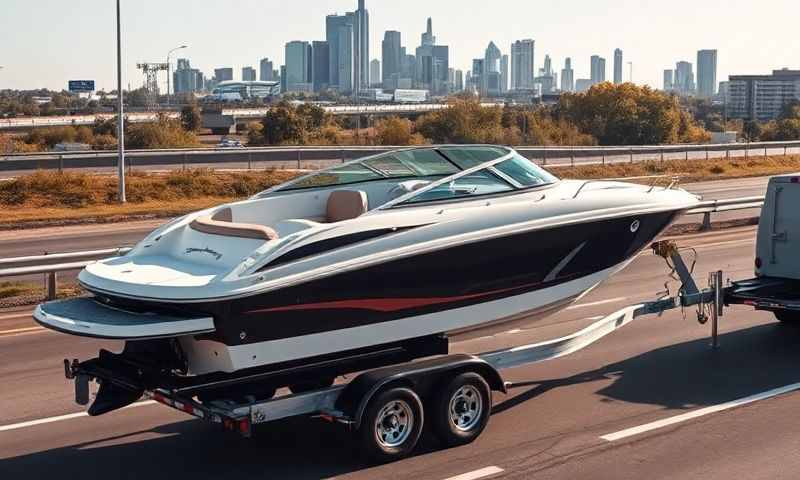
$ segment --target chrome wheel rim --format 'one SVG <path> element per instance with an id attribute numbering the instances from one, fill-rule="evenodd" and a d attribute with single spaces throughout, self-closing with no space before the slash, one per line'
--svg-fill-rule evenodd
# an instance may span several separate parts
<path id="1" fill-rule="evenodd" d="M 452 425 L 458 430 L 462 432 L 467 432 L 475 428 L 480 422 L 484 406 L 482 397 L 477 388 L 471 385 L 464 385 L 457 390 L 453 395 L 449 403 L 449 417 Z"/>
<path id="2" fill-rule="evenodd" d="M 395 448 L 401 446 L 409 437 L 414 426 L 414 414 L 409 404 L 402 400 L 393 400 L 385 405 L 380 411 L 376 418 L 375 429 L 375 434 L 377 442 L 383 447 L 388 448 Z"/>

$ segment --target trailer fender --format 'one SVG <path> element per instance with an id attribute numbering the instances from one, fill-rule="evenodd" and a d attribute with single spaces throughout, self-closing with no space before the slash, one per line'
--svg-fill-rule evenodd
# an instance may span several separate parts
<path id="1" fill-rule="evenodd" d="M 404 386 L 413 390 L 425 401 L 443 384 L 440 380 L 466 372 L 474 372 L 480 374 L 487 382 L 492 390 L 507 393 L 506 386 L 499 372 L 487 362 L 475 356 L 463 354 L 457 354 L 418 362 L 381 368 L 361 374 L 347 386 L 337 400 L 335 408 L 350 419 L 351 428 L 358 429 L 364 413 L 369 403 L 379 392 L 391 387 Z"/>

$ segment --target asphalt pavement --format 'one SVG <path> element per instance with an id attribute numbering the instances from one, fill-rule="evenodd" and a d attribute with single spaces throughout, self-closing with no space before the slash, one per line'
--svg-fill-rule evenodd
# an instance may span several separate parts
<path id="1" fill-rule="evenodd" d="M 62 358 L 90 358 L 100 347 L 113 348 L 112 344 L 38 330 L 22 310 L 0 315 L 0 478 L 154 478 L 384 478 L 401 479 L 556 478 L 560 479 L 793 478 L 800 476 L 800 428 L 795 421 L 800 397 L 791 386 L 799 388 L 800 330 L 779 326 L 770 315 L 734 307 L 721 319 L 721 349 L 709 348 L 709 327 L 698 325 L 691 310 L 640 319 L 585 350 L 571 356 L 506 372 L 507 379 L 521 385 L 508 395 L 495 394 L 492 420 L 480 440 L 465 447 L 443 450 L 432 440 L 425 441 L 416 456 L 391 465 L 371 466 L 360 457 L 349 434 L 340 427 L 311 419 L 295 419 L 257 428 L 255 439 L 243 439 L 159 405 L 146 404 L 98 418 L 84 417 L 72 402 L 72 386 L 63 377 Z M 663 260 L 646 254 L 573 307 L 547 320 L 536 329 L 508 332 L 453 345 L 455 351 L 482 352 L 507 344 L 522 344 L 570 333 L 624 306 L 655 298 L 664 291 L 668 273 Z M 755 229 L 751 227 L 682 237 L 679 244 L 696 248 L 699 258 L 694 277 L 703 285 L 709 271 L 721 269 L 733 280 L 751 277 Z M 788 386 L 781 395 L 753 396 Z M 748 404 L 727 403 L 751 397 Z M 679 285 L 670 281 L 672 293 Z"/>

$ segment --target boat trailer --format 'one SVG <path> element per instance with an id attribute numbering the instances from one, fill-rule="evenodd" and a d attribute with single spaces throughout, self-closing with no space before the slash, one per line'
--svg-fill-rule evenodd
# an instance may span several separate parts
<path id="1" fill-rule="evenodd" d="M 724 308 L 723 272 L 719 271 L 710 273 L 708 287 L 701 290 L 692 277 L 692 268 L 687 265 L 674 242 L 662 241 L 651 245 L 652 253 L 665 259 L 672 271 L 670 275 L 682 284 L 676 295 L 630 306 L 609 315 L 574 334 L 553 340 L 475 355 L 457 354 L 398 364 L 366 371 L 347 383 L 312 391 L 282 395 L 265 400 L 250 397 L 202 401 L 170 387 L 145 390 L 145 398 L 216 424 L 247 437 L 252 435 L 254 426 L 292 417 L 310 416 L 345 425 L 361 436 L 363 450 L 378 461 L 396 460 L 410 454 L 422 433 L 423 408 L 425 421 L 433 424 L 433 432 L 446 446 L 456 446 L 471 442 L 481 434 L 490 417 L 492 392 L 506 393 L 517 385 L 503 381 L 500 371 L 559 358 L 584 349 L 643 316 L 658 315 L 673 309 L 696 307 L 700 324 L 711 323 L 711 348 L 718 348 L 718 324 Z M 89 383 L 98 378 L 78 362 L 65 360 L 65 376 L 75 381 L 76 401 L 84 406 L 89 402 Z"/>

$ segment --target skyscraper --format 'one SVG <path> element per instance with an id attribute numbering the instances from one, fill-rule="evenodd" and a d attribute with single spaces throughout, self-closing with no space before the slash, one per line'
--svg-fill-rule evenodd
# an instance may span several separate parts
<path id="1" fill-rule="evenodd" d="M 287 43 L 285 47 L 286 69 L 286 85 L 287 91 L 308 91 L 313 88 L 311 76 L 312 66 L 312 58 L 311 45 L 305 41 L 293 41 Z"/>
<path id="2" fill-rule="evenodd" d="M 695 83 L 693 70 L 693 66 L 690 62 L 680 61 L 676 65 L 675 74 L 673 82 L 673 89 L 681 95 L 692 95 L 695 90 Z"/>
<path id="3" fill-rule="evenodd" d="M 313 90 L 318 93 L 328 88 L 330 84 L 330 49 L 327 41 L 312 41 L 312 76 Z"/>
<path id="4" fill-rule="evenodd" d="M 455 73 L 454 91 L 459 92 L 464 90 L 464 78 L 463 71 L 461 70 L 456 70 Z"/>
<path id="5" fill-rule="evenodd" d="M 623 83 L 623 53 L 621 49 L 617 48 L 614 52 L 614 66 L 613 64 L 614 72 L 614 83 L 619 84 Z"/>
<path id="6" fill-rule="evenodd" d="M 215 78 L 216 82 L 231 81 L 233 80 L 233 68 L 218 68 L 214 70 L 215 74 Z"/>
<path id="7" fill-rule="evenodd" d="M 330 86 L 337 88 L 343 92 L 352 90 L 352 82 L 348 82 L 349 88 L 341 88 L 339 76 L 340 67 L 339 50 L 340 40 L 339 35 L 342 27 L 349 25 L 350 29 L 344 31 L 349 31 L 351 38 L 355 19 L 354 14 L 350 13 L 344 15 L 330 15 L 326 17 L 326 40 L 329 46 L 329 51 L 330 71 L 329 78 Z M 352 71 L 352 64 L 347 68 Z M 352 42 L 352 38 L 348 41 Z"/>
<path id="8" fill-rule="evenodd" d="M 552 62 L 551 58 L 548 53 L 547 55 L 546 53 L 543 66 L 543 75 L 547 76 L 551 76 L 553 72 L 552 67 Z"/>
<path id="9" fill-rule="evenodd" d="M 427 21 L 427 28 L 426 32 L 422 34 L 421 39 L 421 45 L 425 46 L 436 45 L 436 38 L 433 33 L 432 24 L 432 18 L 429 17 Z"/>
<path id="10" fill-rule="evenodd" d="M 668 93 L 674 89 L 674 71 L 671 69 L 665 69 L 663 72 L 663 90 Z"/>
<path id="11" fill-rule="evenodd" d="M 173 77 L 174 93 L 178 94 L 183 93 L 191 93 L 204 89 L 204 81 L 203 74 L 197 69 L 191 68 L 190 61 L 187 59 L 178 59 L 176 69 L 173 73 Z"/>
<path id="12" fill-rule="evenodd" d="M 355 94 L 362 88 L 369 88 L 370 83 L 369 72 L 370 55 L 369 46 L 370 42 L 369 27 L 369 14 L 365 7 L 365 0 L 358 0 L 358 10 L 354 13 L 355 23 L 353 31 L 354 45 L 354 77 L 356 82 L 354 86 Z"/>
<path id="13" fill-rule="evenodd" d="M 509 55 L 502 55 L 500 65 L 500 74 L 501 72 L 500 83 L 501 81 L 500 90 L 501 92 L 505 92 L 508 90 L 509 80 Z"/>
<path id="14" fill-rule="evenodd" d="M 697 54 L 697 93 L 700 98 L 710 98 L 716 95 L 717 85 L 717 50 L 700 50 Z"/>
<path id="15" fill-rule="evenodd" d="M 370 63 L 370 71 L 371 87 L 375 87 L 381 84 L 381 62 L 377 59 L 373 59 Z"/>
<path id="16" fill-rule="evenodd" d="M 260 61 L 260 74 L 259 79 L 262 81 L 270 81 L 274 80 L 273 72 L 274 74 L 273 66 L 273 62 L 268 59 L 269 58 L 265 58 Z"/>
<path id="17" fill-rule="evenodd" d="M 606 62 L 605 58 L 600 57 L 597 55 L 593 55 L 591 58 L 591 81 L 593 85 L 600 83 L 605 82 L 606 78 Z"/>
<path id="18" fill-rule="evenodd" d="M 351 93 L 355 91 L 355 60 L 354 51 L 355 47 L 353 30 L 354 30 L 353 24 L 344 24 L 339 28 L 338 37 L 338 66 L 338 87 L 341 92 L 346 92 Z"/>
<path id="19" fill-rule="evenodd" d="M 534 79 L 535 41 L 530 39 L 526 39 L 517 41 L 511 45 L 511 65 L 510 86 L 511 90 L 525 90 L 533 88 Z"/>
<path id="20" fill-rule="evenodd" d="M 242 70 L 242 81 L 255 81 L 256 79 L 256 70 L 252 67 L 247 66 L 249 67 L 243 67 Z"/>
<path id="21" fill-rule="evenodd" d="M 565 92 L 572 92 L 575 90 L 574 81 L 574 72 L 571 65 L 571 58 L 567 57 L 565 61 L 565 66 L 561 73 L 561 90 Z"/>
<path id="22" fill-rule="evenodd" d="M 382 43 L 382 62 L 383 70 L 382 75 L 383 87 L 387 89 L 396 89 L 398 80 L 401 76 L 403 60 L 403 56 L 401 42 L 401 33 L 397 31 L 387 31 L 384 35 L 384 39 Z"/>

